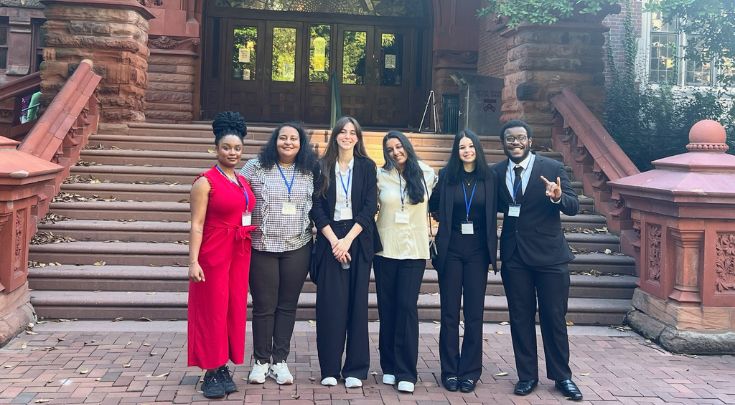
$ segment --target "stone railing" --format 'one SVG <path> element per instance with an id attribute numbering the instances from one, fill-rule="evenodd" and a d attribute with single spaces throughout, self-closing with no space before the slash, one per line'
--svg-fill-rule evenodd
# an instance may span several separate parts
<path id="1" fill-rule="evenodd" d="M 33 73 L 22 78 L 0 85 L 0 101 L 4 101 L 10 99 L 14 99 L 14 107 L 10 124 L 5 124 L 0 130 L 0 136 L 12 139 L 17 139 L 21 138 L 27 134 L 34 124 L 34 122 L 21 123 L 21 116 L 25 115 L 27 110 L 23 110 L 22 105 L 22 99 L 31 95 L 40 90 L 41 80 L 40 73 Z"/>
<path id="2" fill-rule="evenodd" d="M 0 347 L 25 328 L 33 316 L 27 282 L 29 243 L 36 230 L 37 221 L 47 214 L 50 201 L 58 192 L 61 184 L 68 176 L 70 168 L 78 162 L 80 150 L 86 145 L 89 135 L 96 132 L 99 112 L 99 101 L 94 93 L 101 78 L 92 71 L 92 62 L 84 60 L 54 98 L 44 113 L 21 143 L 0 136 Z"/>
<path id="3" fill-rule="evenodd" d="M 608 182 L 640 173 L 640 172 L 594 115 L 571 89 L 564 88 L 560 94 L 551 100 L 556 110 L 556 113 L 552 135 L 554 149 L 563 153 L 565 163 L 571 166 L 575 178 L 583 181 L 584 194 L 593 197 L 596 211 L 606 217 L 608 229 L 621 235 L 621 251 L 637 258 L 639 250 L 639 229 L 635 229 L 635 224 L 630 215 L 630 209 L 625 207 L 624 200 L 612 198 L 612 191 Z"/>

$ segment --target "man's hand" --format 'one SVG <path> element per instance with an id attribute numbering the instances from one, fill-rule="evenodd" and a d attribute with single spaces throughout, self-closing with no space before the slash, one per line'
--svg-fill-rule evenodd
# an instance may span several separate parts
<path id="1" fill-rule="evenodd" d="M 560 177 L 557 176 L 556 183 L 549 182 L 544 176 L 540 176 L 546 185 L 546 196 L 550 197 L 554 202 L 558 202 L 561 198 L 562 192 L 560 181 Z"/>

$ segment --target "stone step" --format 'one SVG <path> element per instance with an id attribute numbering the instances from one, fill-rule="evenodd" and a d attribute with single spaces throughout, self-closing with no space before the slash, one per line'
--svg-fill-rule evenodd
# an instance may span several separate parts
<path id="1" fill-rule="evenodd" d="M 86 197 L 114 197 L 119 201 L 160 201 L 175 202 L 189 198 L 192 177 L 188 183 L 180 184 L 171 183 L 169 184 L 143 184 L 112 182 L 106 179 L 102 180 L 93 174 L 89 174 L 82 177 L 85 179 L 95 179 L 101 181 L 98 183 L 75 183 L 62 185 L 61 191 Z M 581 182 L 571 182 L 577 194 L 581 193 L 583 187 Z"/>
<path id="2" fill-rule="evenodd" d="M 116 240 L 126 242 L 172 242 L 188 240 L 190 224 L 185 222 L 138 221 L 132 222 L 85 220 L 71 220 L 54 223 L 39 224 L 38 231 L 51 232 L 56 235 L 70 237 L 79 241 L 103 241 Z M 615 235 L 599 233 L 566 233 L 566 237 L 573 249 L 602 252 L 608 249 L 615 251 L 619 251 L 619 238 Z"/>
<path id="3" fill-rule="evenodd" d="M 148 266 L 174 266 L 186 264 L 188 260 L 188 246 L 173 243 L 131 242 L 121 242 L 77 241 L 75 242 L 31 245 L 29 251 L 29 260 L 42 263 L 83 264 L 93 264 L 103 262 L 110 265 Z M 630 275 L 635 274 L 635 262 L 631 257 L 601 253 L 576 254 L 569 266 L 571 271 L 582 272 L 594 271 L 604 273 L 626 274 Z M 427 261 L 427 267 L 432 266 Z"/>
<path id="4" fill-rule="evenodd" d="M 86 265 L 80 266 L 63 265 L 29 268 L 29 288 L 36 290 L 53 290 L 98 291 L 187 292 L 189 285 L 186 267 L 95 266 Z M 638 278 L 630 276 L 603 276 L 571 275 L 570 298 L 600 298 L 631 299 Z M 420 291 L 425 294 L 439 294 L 438 275 L 434 269 L 426 269 Z M 500 275 L 489 271 L 488 276 L 486 294 L 496 296 L 505 295 Z M 316 293 L 316 287 L 308 278 L 301 292 Z M 374 275 L 371 274 L 370 292 L 375 292 Z"/>
<path id="5" fill-rule="evenodd" d="M 158 292 L 152 295 L 145 292 L 110 292 L 100 293 L 80 291 L 45 291 L 33 290 L 31 294 L 31 303 L 39 317 L 47 319 L 53 318 L 72 319 L 105 319 L 112 320 L 119 317 L 126 319 L 137 319 L 144 317 L 152 320 L 187 319 L 187 294 L 182 292 Z M 631 306 L 630 299 L 569 298 L 567 321 L 580 325 L 587 324 L 620 325 Z M 499 322 L 508 321 L 507 301 L 503 296 L 485 296 L 484 321 L 489 322 Z M 421 294 L 418 300 L 419 320 L 427 321 L 439 319 L 440 310 L 439 295 Z M 299 320 L 315 320 L 316 293 L 301 293 L 299 300 L 297 314 Z M 369 320 L 378 320 L 376 293 L 370 293 L 368 298 Z"/>

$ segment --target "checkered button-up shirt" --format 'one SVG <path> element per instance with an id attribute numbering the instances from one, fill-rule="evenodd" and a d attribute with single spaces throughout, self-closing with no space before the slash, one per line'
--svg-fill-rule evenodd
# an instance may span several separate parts
<path id="1" fill-rule="evenodd" d="M 268 169 L 261 167 L 260 160 L 256 158 L 248 161 L 240 172 L 248 181 L 256 198 L 256 207 L 252 215 L 252 224 L 258 228 L 252 232 L 252 245 L 255 250 L 270 252 L 282 252 L 295 250 L 304 246 L 313 239 L 309 213 L 312 207 L 312 196 L 314 189 L 312 172 L 306 174 L 296 171 L 290 195 L 291 201 L 296 207 L 296 215 L 282 215 L 283 204 L 288 201 L 289 193 L 284 178 L 276 165 Z M 284 176 L 290 181 L 296 169 L 295 165 L 281 167 Z"/>

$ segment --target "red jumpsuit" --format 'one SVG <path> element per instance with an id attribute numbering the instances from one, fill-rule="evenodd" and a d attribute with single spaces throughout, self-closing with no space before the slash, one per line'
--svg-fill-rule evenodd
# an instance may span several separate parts
<path id="1" fill-rule="evenodd" d="M 197 177 L 205 176 L 211 185 L 198 261 L 204 272 L 205 281 L 196 283 L 190 280 L 188 306 L 188 366 L 197 366 L 203 369 L 214 369 L 226 364 L 229 358 L 236 364 L 243 364 L 244 358 L 248 283 L 251 253 L 251 232 L 255 226 L 242 226 L 242 217 L 246 209 L 245 191 L 248 196 L 247 212 L 252 212 L 255 205 L 255 197 L 245 179 L 238 175 L 244 190 L 227 178 L 215 167 Z"/>

